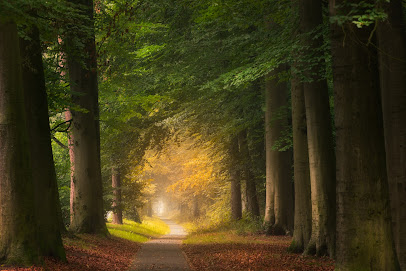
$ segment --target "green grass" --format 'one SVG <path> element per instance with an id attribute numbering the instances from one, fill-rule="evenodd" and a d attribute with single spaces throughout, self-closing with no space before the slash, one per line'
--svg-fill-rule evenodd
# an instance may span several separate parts
<path id="1" fill-rule="evenodd" d="M 189 235 L 183 242 L 185 244 L 245 244 L 264 243 L 268 242 L 267 238 L 261 236 L 251 235 L 242 235 L 238 234 L 235 230 L 231 230 L 227 231 L 222 231 L 206 233 L 193 233 Z"/>
<path id="2" fill-rule="evenodd" d="M 132 221 L 124 219 L 123 225 L 111 224 L 113 223 L 107 223 L 107 227 L 111 235 L 114 236 L 125 239 L 135 242 L 145 242 L 154 237 L 158 237 L 165 234 L 169 233 L 169 228 L 163 221 L 158 218 L 150 218 L 148 217 L 144 219 L 142 223 L 139 223 Z"/>

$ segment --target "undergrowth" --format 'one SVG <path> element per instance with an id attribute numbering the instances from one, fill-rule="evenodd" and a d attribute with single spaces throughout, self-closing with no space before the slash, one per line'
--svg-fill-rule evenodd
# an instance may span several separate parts
<path id="1" fill-rule="evenodd" d="M 238 235 L 243 235 L 260 234 L 264 233 L 264 229 L 263 224 L 261 218 L 255 218 L 245 213 L 240 220 L 233 221 L 228 218 L 221 220 L 215 221 L 204 218 L 197 219 L 192 222 L 182 223 L 189 233 L 207 233 L 214 232 L 231 231 Z"/>
<path id="2" fill-rule="evenodd" d="M 124 219 L 123 223 L 122 225 L 107 223 L 107 227 L 111 235 L 114 236 L 125 239 L 135 242 L 146 242 L 151 238 L 166 234 L 169 232 L 169 228 L 163 221 L 158 218 L 145 217 L 142 222 L 143 223 L 138 223 L 130 220 Z"/>

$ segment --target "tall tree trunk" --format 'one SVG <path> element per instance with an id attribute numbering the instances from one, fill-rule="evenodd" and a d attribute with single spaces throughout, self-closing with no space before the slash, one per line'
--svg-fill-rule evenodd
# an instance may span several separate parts
<path id="1" fill-rule="evenodd" d="M 15 263 L 29 265 L 39 261 L 39 249 L 38 231 L 33 194 L 32 172 L 30 162 L 28 136 L 25 116 L 19 43 L 16 24 L 12 22 L 1 22 L 0 23 L 0 155 L 0 263 L 11 264 Z"/>
<path id="2" fill-rule="evenodd" d="M 342 25 L 332 24 L 332 46 L 335 107 L 337 174 L 337 232 L 336 255 L 336 270 L 399 270 L 393 242 L 384 145 L 383 124 L 376 57 L 376 51 L 368 45 L 372 27 L 364 27 L 360 29 L 350 22 L 346 22 Z M 342 5 L 345 0 L 330 0 L 330 10 L 333 16 L 341 12 L 348 14 L 346 10 L 337 10 L 337 6 Z"/>
<path id="3" fill-rule="evenodd" d="M 294 226 L 293 239 L 289 250 L 296 252 L 302 252 L 307 245 L 311 237 L 312 223 L 311 200 L 311 189 L 309 167 L 306 118 L 303 84 L 294 73 L 291 80 L 292 123 L 293 137 L 294 175 L 295 203 L 294 218 Z"/>
<path id="4" fill-rule="evenodd" d="M 267 157 L 267 179 L 266 184 L 267 196 L 266 209 L 268 213 L 272 207 L 272 199 L 270 199 L 273 193 L 274 197 L 273 203 L 274 207 L 275 223 L 268 228 L 268 233 L 273 234 L 284 234 L 293 230 L 293 219 L 294 215 L 293 210 L 293 192 L 291 170 L 291 151 L 280 151 L 274 149 L 281 138 L 288 125 L 287 107 L 288 101 L 288 88 L 286 82 L 279 82 L 278 74 L 286 69 L 283 65 L 269 75 L 266 81 L 266 114 L 267 121 L 266 125 L 267 133 L 266 139 Z M 266 214 L 266 219 L 272 219 L 272 211 L 271 214 Z"/>
<path id="5" fill-rule="evenodd" d="M 73 206 L 75 190 L 74 174 L 75 170 L 75 164 L 74 145 L 74 141 L 72 131 L 72 125 L 70 125 L 70 127 L 68 131 L 68 146 L 70 161 L 70 225 L 74 224 L 73 223 Z M 68 108 L 65 112 L 65 120 L 68 121 L 73 122 L 72 118 L 72 114 L 70 110 Z"/>
<path id="6" fill-rule="evenodd" d="M 241 174 L 239 156 L 239 152 L 238 139 L 239 138 L 235 137 L 231 140 L 229 153 L 231 162 L 230 165 L 231 189 L 231 216 L 233 220 L 238 220 L 242 218 L 242 210 L 241 187 Z"/>
<path id="7" fill-rule="evenodd" d="M 113 197 L 113 201 L 112 205 L 113 209 L 113 224 L 123 224 L 122 205 L 121 181 L 120 171 L 118 168 L 113 168 L 112 171 L 112 179 Z"/>
<path id="8" fill-rule="evenodd" d="M 272 148 L 272 133 L 271 127 L 272 113 L 270 109 L 271 107 L 271 95 L 270 90 L 266 86 L 265 93 L 265 137 L 266 175 L 266 189 L 265 210 L 265 214 L 264 221 L 266 226 L 271 226 L 275 224 L 275 216 L 274 207 L 275 209 L 274 181 L 272 178 L 272 169 L 271 162 L 275 152 Z"/>
<path id="9" fill-rule="evenodd" d="M 21 54 L 23 62 L 22 68 L 23 84 L 28 135 L 30 140 L 31 165 L 33 169 L 32 176 L 34 187 L 34 195 L 37 224 L 38 224 L 41 255 L 46 256 L 52 256 L 62 259 L 66 259 L 64 248 L 62 242 L 60 228 L 62 221 L 56 175 L 51 144 L 48 110 L 48 105 L 42 59 L 42 53 L 38 28 L 34 26 L 28 34 L 30 41 L 20 38 Z"/>
<path id="10" fill-rule="evenodd" d="M 325 59 L 318 57 L 319 51 L 323 44 L 322 37 L 314 38 L 313 35 L 305 35 L 303 39 L 303 45 L 309 49 L 304 52 L 308 57 L 312 55 L 311 63 L 307 63 L 311 68 L 304 73 L 310 82 L 303 82 L 306 112 L 311 186 L 312 212 L 312 235 L 305 252 L 309 254 L 326 255 L 334 256 L 335 243 L 335 160 L 332 133 L 332 126 L 329 103 L 328 89 L 326 80 L 321 78 L 320 74 L 325 72 Z M 314 0 L 304 0 L 300 2 L 299 13 L 301 18 L 300 27 L 302 33 L 308 33 L 315 30 L 322 25 L 323 21 L 322 12 L 322 1 Z"/>
<path id="11" fill-rule="evenodd" d="M 75 105 L 87 111 L 79 110 L 71 110 L 72 118 L 72 124 L 71 131 L 73 138 L 74 171 L 73 172 L 73 194 L 72 209 L 73 213 L 72 220 L 70 227 L 72 231 L 84 233 L 100 233 L 107 234 L 107 229 L 104 221 L 103 200 L 100 160 L 100 138 L 98 118 L 98 97 L 97 74 L 96 52 L 94 34 L 82 33 L 80 38 L 84 44 L 84 49 L 78 48 L 73 44 L 68 44 L 69 50 L 67 54 L 68 66 L 72 92 L 79 94 L 74 94 L 72 98 Z M 82 5 L 83 10 L 90 20 L 78 22 L 78 25 L 93 29 L 93 0 L 71 0 L 71 2 Z"/>
<path id="12" fill-rule="evenodd" d="M 406 40 L 404 20 L 402 16 L 402 1 L 398 0 L 392 0 L 388 3 L 383 4 L 388 14 L 388 20 L 378 23 L 377 32 L 379 49 L 380 71 L 380 78 L 386 152 L 386 158 L 390 198 L 391 203 L 392 225 L 396 250 L 402 271 L 406 269 L 406 165 L 406 75 Z"/>
<path id="13" fill-rule="evenodd" d="M 252 172 L 251 163 L 248 145 L 247 138 L 247 132 L 248 131 L 244 130 L 238 134 L 238 138 L 240 150 L 240 158 L 242 162 L 243 168 L 243 173 L 246 184 L 246 191 L 247 211 L 255 217 L 260 217 L 259 206 L 257 196 L 257 192 L 256 187 L 255 178 Z"/>

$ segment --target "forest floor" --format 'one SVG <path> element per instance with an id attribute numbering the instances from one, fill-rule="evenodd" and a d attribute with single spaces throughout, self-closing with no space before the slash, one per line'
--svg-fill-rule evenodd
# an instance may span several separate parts
<path id="1" fill-rule="evenodd" d="M 63 241 L 66 253 L 67 261 L 63 262 L 50 258 L 45 259 L 42 266 L 32 266 L 27 268 L 19 267 L 6 267 L 0 266 L 0 270 L 27 271 L 123 271 L 129 269 L 134 260 L 136 254 L 141 247 L 142 243 L 154 238 L 165 234 L 169 232 L 169 227 L 161 220 L 157 218 L 145 218 L 142 224 L 127 220 L 124 220 L 124 225 L 115 225 L 110 223 L 106 223 L 111 236 L 107 237 L 87 234 L 69 235 L 63 238 Z"/>
<path id="2" fill-rule="evenodd" d="M 57 270 L 64 271 L 116 271 L 127 270 L 134 259 L 134 256 L 141 246 L 142 244 L 120 238 L 114 237 L 107 238 L 102 236 L 86 235 L 82 234 L 77 236 L 74 238 L 64 238 L 64 245 L 66 252 L 67 262 L 57 261 L 51 258 L 45 259 L 43 266 L 34 266 L 27 268 L 20 268 L 16 267 L 10 268 L 4 268 L 0 267 L 0 270 L 34 271 L 53 271 Z"/>
<path id="3" fill-rule="evenodd" d="M 184 241 L 182 248 L 188 258 L 192 270 L 200 271 L 201 270 L 215 271 L 226 270 L 259 270 L 282 271 L 334 271 L 334 262 L 331 258 L 323 257 L 304 256 L 301 254 L 289 253 L 287 250 L 291 242 L 291 237 L 287 236 L 244 235 L 239 235 L 232 231 L 221 232 L 194 234 Z"/>
<path id="4" fill-rule="evenodd" d="M 220 231 L 190 234 L 181 246 L 187 257 L 191 270 L 211 270 L 215 271 L 226 270 L 259 270 L 282 271 L 334 271 L 334 261 L 327 257 L 321 257 L 304 256 L 300 254 L 290 253 L 287 250 L 292 238 L 288 236 L 269 236 L 254 234 L 242 234 L 232 230 Z M 46 271 L 50 270 L 71 271 L 124 271 L 129 269 L 134 262 L 135 256 L 144 241 L 167 233 L 169 229 L 162 225 L 156 225 L 162 222 L 155 220 L 141 224 L 127 221 L 123 226 L 107 225 L 112 236 L 108 237 L 82 234 L 63 238 L 67 256 L 67 262 L 61 262 L 50 259 L 46 259 L 43 266 L 34 266 L 27 268 L 6 268 L 0 266 L 0 270 L 33 271 Z"/>

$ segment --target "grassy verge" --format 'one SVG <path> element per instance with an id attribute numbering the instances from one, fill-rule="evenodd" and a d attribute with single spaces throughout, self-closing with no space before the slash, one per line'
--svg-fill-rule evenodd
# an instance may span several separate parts
<path id="1" fill-rule="evenodd" d="M 110 223 L 107 223 L 107 226 L 110 233 L 113 236 L 121 238 L 135 242 L 143 242 L 147 241 L 151 238 L 166 234 L 169 232 L 169 227 L 162 221 L 158 218 L 150 218 L 148 217 L 143 220 L 142 224 L 132 221 L 124 219 L 123 225 L 119 225 Z"/>

